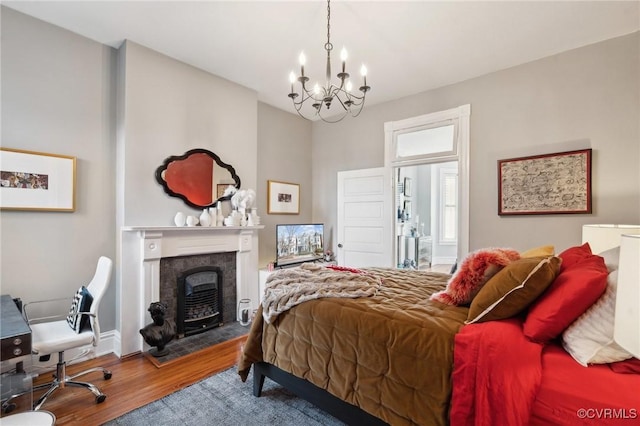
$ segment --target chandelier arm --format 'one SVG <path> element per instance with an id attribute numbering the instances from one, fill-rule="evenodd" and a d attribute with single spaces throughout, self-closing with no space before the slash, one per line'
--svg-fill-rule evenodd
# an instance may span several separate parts
<path id="1" fill-rule="evenodd" d="M 315 114 L 324 122 L 333 124 L 341 121 L 348 115 L 348 112 L 347 111 L 343 111 L 339 116 L 339 117 L 334 120 L 332 120 L 328 117 L 324 117 L 321 113 Z"/>
<path id="2" fill-rule="evenodd" d="M 346 105 L 342 99 L 339 95 L 340 94 L 336 94 L 335 98 L 339 101 L 339 103 L 345 111 L 349 111 L 351 109 Z"/>
<path id="3" fill-rule="evenodd" d="M 362 102 L 355 105 L 358 107 L 357 112 L 355 115 L 353 113 L 351 114 L 354 118 L 359 116 L 363 109 L 364 105 L 364 99 L 362 99 Z"/>

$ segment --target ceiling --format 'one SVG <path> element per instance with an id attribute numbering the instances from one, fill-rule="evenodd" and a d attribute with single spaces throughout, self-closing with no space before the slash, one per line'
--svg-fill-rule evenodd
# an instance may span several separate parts
<path id="1" fill-rule="evenodd" d="M 347 72 L 357 77 L 354 86 L 359 87 L 359 68 L 364 62 L 369 70 L 367 82 L 372 88 L 367 97 L 367 104 L 379 103 L 440 87 L 586 45 L 637 31 L 640 27 L 640 2 L 536 1 L 519 2 L 443 1 L 335 1 L 331 2 L 331 41 L 334 45 L 333 74 L 338 73 L 339 53 L 343 45 L 348 49 Z M 303 50 L 307 57 L 306 75 L 321 82 L 324 78 L 327 6 L 325 1 L 3 1 L 3 5 L 116 48 L 127 39 L 256 91 L 260 101 L 290 112 L 295 112 L 287 95 L 290 90 L 288 75 L 291 70 L 299 71 L 298 55 Z"/>

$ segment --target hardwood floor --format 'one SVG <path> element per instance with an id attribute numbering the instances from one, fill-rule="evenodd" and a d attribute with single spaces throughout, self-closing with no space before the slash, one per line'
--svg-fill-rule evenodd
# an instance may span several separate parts
<path id="1" fill-rule="evenodd" d="M 42 410 L 47 410 L 55 414 L 58 426 L 73 425 L 100 425 L 148 403 L 152 402 L 214 374 L 236 365 L 239 359 L 243 343 L 247 339 L 245 335 L 163 364 L 158 369 L 143 353 L 120 359 L 112 354 L 67 367 L 67 374 L 70 375 L 93 367 L 102 366 L 112 371 L 113 375 L 110 380 L 104 380 L 100 372 L 92 373 L 77 379 L 90 382 L 98 386 L 108 398 L 102 403 L 96 404 L 93 395 L 85 389 L 70 387 L 56 391 L 43 406 Z M 48 381 L 51 376 L 47 372 L 34 380 L 34 385 Z M 34 394 L 34 400 L 43 393 Z"/>

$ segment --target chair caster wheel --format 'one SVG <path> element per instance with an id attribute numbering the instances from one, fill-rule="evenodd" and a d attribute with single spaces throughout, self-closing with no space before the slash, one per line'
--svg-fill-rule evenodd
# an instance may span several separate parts
<path id="1" fill-rule="evenodd" d="M 104 376 L 103 374 L 105 380 L 107 380 L 111 379 L 112 375 L 112 373 L 110 372 L 106 372 L 105 374 L 104 372 Z"/>
<path id="2" fill-rule="evenodd" d="M 107 396 L 104 394 L 102 394 L 96 397 L 96 403 L 101 403 L 105 401 Z"/>
<path id="3" fill-rule="evenodd" d="M 2 409 L 4 414 L 7 414 L 12 412 L 16 408 L 16 404 L 14 403 L 8 403 L 10 404 L 3 405 Z"/>

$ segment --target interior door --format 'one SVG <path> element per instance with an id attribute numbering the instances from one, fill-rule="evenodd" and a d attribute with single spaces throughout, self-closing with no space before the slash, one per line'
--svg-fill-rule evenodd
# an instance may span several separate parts
<path id="1" fill-rule="evenodd" d="M 393 218 L 392 214 L 391 173 L 390 168 L 376 168 L 338 172 L 337 204 L 338 208 L 337 223 L 337 259 L 339 265 L 354 267 L 391 267 L 393 263 L 392 248 L 392 228 Z"/>

